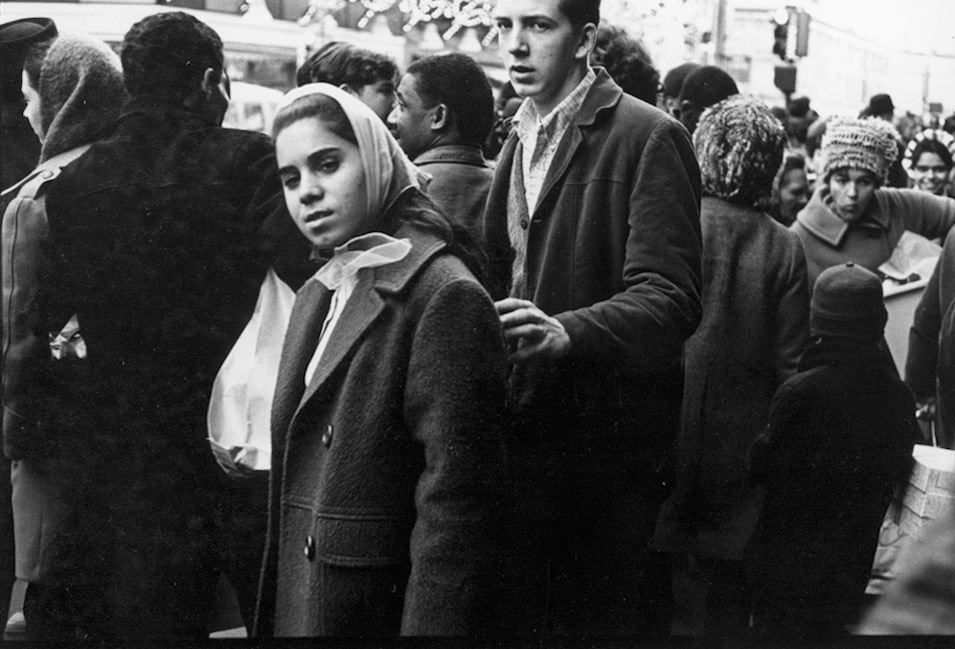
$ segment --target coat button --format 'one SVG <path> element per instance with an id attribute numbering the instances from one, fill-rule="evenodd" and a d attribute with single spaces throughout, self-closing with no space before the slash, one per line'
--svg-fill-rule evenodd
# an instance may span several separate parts
<path id="1" fill-rule="evenodd" d="M 310 561 L 313 559 L 315 552 L 315 546 L 314 539 L 311 535 L 307 535 L 305 539 L 304 552 L 306 559 Z"/>
<path id="2" fill-rule="evenodd" d="M 329 448 L 332 442 L 333 432 L 333 426 L 330 424 L 328 424 L 323 434 L 321 439 L 321 443 L 327 448 Z"/>
<path id="3" fill-rule="evenodd" d="M 529 226 L 529 222 L 527 218 L 522 218 L 520 221 L 520 226 L 521 228 L 526 230 Z"/>

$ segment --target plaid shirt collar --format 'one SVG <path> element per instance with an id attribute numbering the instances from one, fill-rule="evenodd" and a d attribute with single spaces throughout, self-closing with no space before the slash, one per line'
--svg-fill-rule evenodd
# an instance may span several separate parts
<path id="1" fill-rule="evenodd" d="M 540 117 L 532 101 L 526 99 L 515 114 L 513 120 L 513 126 L 522 143 L 526 144 L 535 132 L 540 132 L 548 138 L 563 133 L 580 110 L 585 98 L 596 79 L 596 75 L 592 68 L 588 67 L 586 75 L 570 93 L 553 109 L 547 115 Z"/>

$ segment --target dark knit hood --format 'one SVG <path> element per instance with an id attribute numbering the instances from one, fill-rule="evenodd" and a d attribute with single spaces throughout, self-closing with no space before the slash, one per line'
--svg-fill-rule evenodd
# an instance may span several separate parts
<path id="1" fill-rule="evenodd" d="M 41 163 L 61 153 L 92 142 L 110 130 L 127 98 L 119 58 L 105 43 L 85 36 L 64 34 L 52 45 L 42 65 L 38 89 L 41 113 L 41 124 L 45 135 L 40 157 Z"/>

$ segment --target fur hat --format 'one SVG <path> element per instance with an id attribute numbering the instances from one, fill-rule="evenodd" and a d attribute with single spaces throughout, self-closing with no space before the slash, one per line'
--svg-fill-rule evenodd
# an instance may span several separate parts
<path id="1" fill-rule="evenodd" d="M 881 339 L 887 319 L 887 313 L 884 303 L 882 284 L 876 274 L 851 262 L 827 268 L 818 277 L 814 286 L 811 300 L 810 331 L 812 337 L 822 337 L 848 339 L 863 342 L 875 342 Z"/>
<path id="2" fill-rule="evenodd" d="M 786 139 L 784 127 L 764 103 L 749 95 L 734 95 L 714 105 L 704 112 L 693 135 L 693 140 L 700 166 L 703 193 L 735 203 L 752 206 L 768 202 L 771 195 L 773 182 L 782 161 Z"/>
<path id="3" fill-rule="evenodd" d="M 41 161 L 95 140 L 112 127 L 126 98 L 119 58 L 104 42 L 75 34 L 63 34 L 50 48 L 43 62 L 38 91 L 44 139 L 40 157 Z"/>
<path id="4" fill-rule="evenodd" d="M 862 169 L 871 173 L 881 182 L 885 181 L 889 169 L 898 157 L 898 145 L 899 135 L 895 128 L 888 122 L 879 118 L 866 118 L 834 117 L 826 126 L 826 131 L 822 141 L 822 153 L 824 158 L 823 177 L 828 178 L 832 171 L 842 168 Z"/>

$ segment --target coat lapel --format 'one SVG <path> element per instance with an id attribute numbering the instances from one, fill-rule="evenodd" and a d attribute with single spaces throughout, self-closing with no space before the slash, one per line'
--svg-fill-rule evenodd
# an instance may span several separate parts
<path id="1" fill-rule="evenodd" d="M 349 355 L 350 351 L 365 332 L 373 323 L 384 308 L 384 300 L 371 286 L 373 273 L 362 272 L 363 277 L 359 281 L 333 330 L 313 376 L 303 395 L 299 409 L 317 393 Z M 306 354 L 306 365 L 311 358 L 311 354 Z"/>
<path id="2" fill-rule="evenodd" d="M 397 238 L 408 237 L 412 240 L 412 249 L 403 260 L 389 265 L 362 271 L 362 275 L 332 332 L 322 357 L 308 386 L 302 389 L 301 397 L 289 422 L 289 427 L 308 402 L 337 384 L 333 379 L 341 366 L 348 363 L 352 350 L 373 325 L 385 308 L 384 293 L 400 293 L 427 261 L 447 245 L 432 235 L 417 232 L 402 227 L 396 234 Z M 298 349 L 297 357 L 282 360 L 294 366 L 294 373 L 287 378 L 303 386 L 305 370 L 317 346 L 319 333 L 330 304 L 331 293 L 318 282 L 314 282 L 324 291 L 322 308 L 309 313 L 303 326 L 315 327 L 311 338 L 288 338 L 285 349 Z"/>
<path id="3" fill-rule="evenodd" d="M 321 327 L 328 312 L 331 300 L 331 292 L 318 281 L 308 280 L 299 291 L 291 314 L 284 344 L 273 404 L 272 428 L 273 432 L 273 447 L 280 437 L 283 442 L 288 423 L 298 408 L 305 390 L 304 379 L 306 368 L 311 357 L 306 350 L 316 348 Z"/>
<path id="4" fill-rule="evenodd" d="M 583 138 L 577 122 L 570 124 L 565 135 L 559 145 L 551 164 L 548 168 L 536 204 L 531 211 L 532 215 L 536 215 L 537 211 L 545 202 L 547 196 L 562 178 Z"/>

